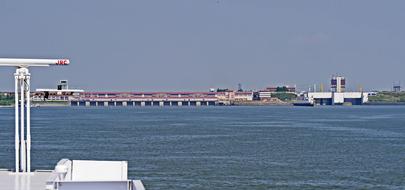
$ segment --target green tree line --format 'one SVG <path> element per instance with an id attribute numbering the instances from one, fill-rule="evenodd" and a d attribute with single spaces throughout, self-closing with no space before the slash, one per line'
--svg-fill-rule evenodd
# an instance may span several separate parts
<path id="1" fill-rule="evenodd" d="M 8 106 L 13 104 L 14 102 L 14 97 L 5 95 L 4 94 L 0 94 L 0 106 Z"/>
<path id="2" fill-rule="evenodd" d="M 386 103 L 405 102 L 405 92 L 396 93 L 394 92 L 381 92 L 374 96 L 370 96 L 369 99 L 370 102 L 379 102 Z"/>

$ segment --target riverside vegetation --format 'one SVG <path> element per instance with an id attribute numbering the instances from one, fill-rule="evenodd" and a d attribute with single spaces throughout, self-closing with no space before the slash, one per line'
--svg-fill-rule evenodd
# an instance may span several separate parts
<path id="1" fill-rule="evenodd" d="M 13 105 L 14 101 L 14 97 L 6 95 L 0 94 L 0 106 L 9 106 Z"/>
<path id="2" fill-rule="evenodd" d="M 392 103 L 405 104 L 405 92 L 380 92 L 375 96 L 370 96 L 369 98 L 369 102 L 372 103 Z"/>
<path id="3" fill-rule="evenodd" d="M 276 93 L 272 94 L 272 97 L 278 98 L 280 100 L 286 102 L 291 102 L 297 99 L 297 95 L 292 93 L 282 92 L 280 93 Z"/>

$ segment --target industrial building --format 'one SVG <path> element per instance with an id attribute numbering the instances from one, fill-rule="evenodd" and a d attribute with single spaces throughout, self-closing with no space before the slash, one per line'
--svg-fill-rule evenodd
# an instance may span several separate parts
<path id="1" fill-rule="evenodd" d="M 232 91 L 229 90 L 225 91 L 215 92 L 215 97 L 217 98 L 219 106 L 220 105 L 230 105 L 236 102 L 253 101 L 254 93 L 255 92 L 250 92 Z"/>
<path id="2" fill-rule="evenodd" d="M 272 98 L 272 94 L 279 93 L 289 93 L 296 94 L 296 87 L 294 86 L 288 86 L 288 85 L 286 86 L 268 87 L 266 89 L 258 91 L 257 96 L 258 94 L 258 99 L 263 100 L 268 100 Z"/>
<path id="3" fill-rule="evenodd" d="M 262 90 L 258 92 L 258 98 L 261 100 L 270 99 L 273 92 L 268 91 L 264 90 Z"/>
<path id="4" fill-rule="evenodd" d="M 399 81 L 398 83 L 394 83 L 393 86 L 393 92 L 399 93 L 400 91 L 401 93 L 401 85 Z"/>
<path id="5" fill-rule="evenodd" d="M 340 76 L 332 76 L 331 83 L 331 92 L 335 92 L 340 93 L 344 92 L 346 87 L 346 79 L 344 77 Z"/>
<path id="6" fill-rule="evenodd" d="M 335 92 L 308 92 L 306 96 L 307 100 L 311 103 L 315 105 L 341 105 L 343 104 L 360 105 L 365 103 L 368 102 L 368 94 L 370 93 L 364 92 L 339 92 L 341 93 Z"/>
<path id="7" fill-rule="evenodd" d="M 317 105 L 341 105 L 345 104 L 354 105 L 361 105 L 367 102 L 368 102 L 368 97 L 369 93 L 367 92 L 345 92 L 346 86 L 346 80 L 344 77 L 340 76 L 332 76 L 331 83 L 331 92 L 308 92 L 304 95 L 307 100 L 312 104 Z"/>
<path id="8" fill-rule="evenodd" d="M 33 101 L 43 101 L 47 100 L 54 101 L 70 101 L 70 98 L 74 96 L 79 96 L 82 92 L 83 94 L 84 90 L 78 89 L 69 89 L 68 86 L 68 80 L 60 80 L 58 84 L 56 89 L 36 89 L 36 93 L 35 91 L 31 96 Z"/>

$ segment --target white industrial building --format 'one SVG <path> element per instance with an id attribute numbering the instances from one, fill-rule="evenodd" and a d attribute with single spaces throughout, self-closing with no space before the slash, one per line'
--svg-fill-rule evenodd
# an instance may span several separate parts
<path id="1" fill-rule="evenodd" d="M 308 92 L 306 95 L 306 99 L 311 103 L 315 105 L 334 105 L 345 104 L 360 105 L 368 102 L 368 94 L 370 93 L 364 92 L 339 92 L 341 93 L 335 92 Z"/>
<path id="2" fill-rule="evenodd" d="M 368 98 L 369 94 L 368 92 L 346 92 L 346 80 L 344 77 L 340 76 L 332 76 L 331 81 L 330 79 L 331 91 L 329 92 L 308 92 L 304 94 L 304 98 L 310 103 L 316 105 L 341 105 L 345 104 L 354 105 L 361 105 L 368 102 Z"/>

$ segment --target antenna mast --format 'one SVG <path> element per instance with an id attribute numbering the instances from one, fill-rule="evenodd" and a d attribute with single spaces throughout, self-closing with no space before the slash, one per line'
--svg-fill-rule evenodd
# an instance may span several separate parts
<path id="1" fill-rule="evenodd" d="M 5 58 L 0 58 L 0 66 L 16 67 L 16 72 L 14 73 L 15 83 L 15 94 L 14 92 L 15 100 L 15 173 L 21 172 L 28 173 L 31 171 L 31 152 L 30 111 L 31 104 L 30 95 L 30 78 L 29 67 L 47 67 L 51 65 L 69 65 L 70 61 L 67 59 L 27 59 Z M 19 97 L 19 91 L 20 93 L 20 100 Z M 26 130 L 24 129 L 26 124 Z"/>

